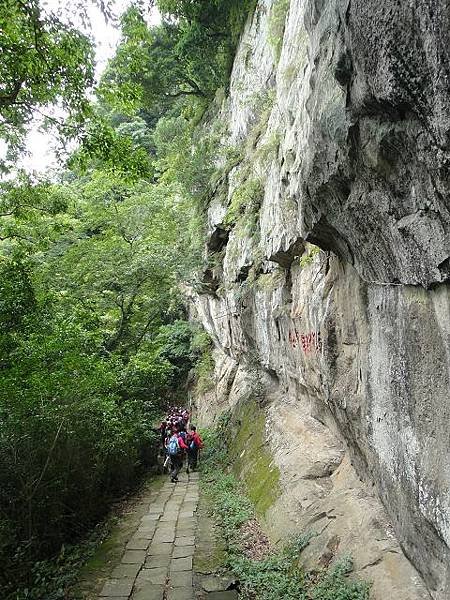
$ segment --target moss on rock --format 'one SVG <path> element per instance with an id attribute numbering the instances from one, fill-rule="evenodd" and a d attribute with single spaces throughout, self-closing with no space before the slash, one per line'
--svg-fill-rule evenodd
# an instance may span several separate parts
<path id="1" fill-rule="evenodd" d="M 231 420 L 228 439 L 228 450 L 234 473 L 245 483 L 247 494 L 254 504 L 258 514 L 264 515 L 280 494 L 279 480 L 280 476 L 279 469 L 274 463 L 265 434 L 265 411 L 259 407 L 255 400 L 250 400 L 238 407 Z"/>

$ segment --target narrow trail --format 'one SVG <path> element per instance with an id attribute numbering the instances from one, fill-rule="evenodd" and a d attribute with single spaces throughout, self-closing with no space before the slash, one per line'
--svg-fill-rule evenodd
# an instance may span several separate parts
<path id="1" fill-rule="evenodd" d="M 101 600 L 176 600 L 181 599 L 190 600 L 195 599 L 192 574 L 195 536 L 197 521 L 196 513 L 199 499 L 198 484 L 198 474 L 193 474 L 177 484 L 166 483 L 153 501 L 149 505 L 148 512 L 141 518 L 139 526 L 128 543 L 120 562 L 112 573 L 112 578 L 106 582 L 100 595 Z"/>
<path id="2" fill-rule="evenodd" d="M 198 516 L 199 492 L 199 476 L 197 472 L 189 475 L 183 474 L 177 484 L 166 482 L 158 493 L 148 497 L 148 511 L 140 519 L 138 527 L 128 542 L 120 560 L 105 583 L 98 599 L 103 600 L 195 600 L 203 598 L 218 600 L 236 598 L 236 592 L 204 592 L 193 572 L 193 560 L 199 545 L 204 545 L 204 541 L 199 541 L 199 520 Z"/>

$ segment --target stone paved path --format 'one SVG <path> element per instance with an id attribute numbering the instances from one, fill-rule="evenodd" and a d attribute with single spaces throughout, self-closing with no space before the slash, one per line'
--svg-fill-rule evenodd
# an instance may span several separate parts
<path id="1" fill-rule="evenodd" d="M 199 500 L 198 481 L 198 473 L 183 477 L 177 485 L 167 482 L 149 506 L 147 514 L 143 516 L 135 533 L 128 543 L 120 563 L 112 572 L 111 579 L 106 582 L 98 600 L 195 600 L 192 565 L 195 548 L 195 538 L 197 527 L 197 509 Z"/>

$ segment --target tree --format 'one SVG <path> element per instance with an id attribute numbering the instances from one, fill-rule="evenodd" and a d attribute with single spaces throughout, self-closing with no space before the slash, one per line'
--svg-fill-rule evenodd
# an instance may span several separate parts
<path id="1" fill-rule="evenodd" d="M 132 127 L 113 127 L 108 118 L 102 117 L 96 107 L 91 119 L 85 123 L 84 132 L 80 137 L 81 145 L 69 160 L 69 166 L 79 174 L 97 168 L 103 169 L 130 181 L 138 181 L 142 179 L 151 179 L 153 175 L 153 169 L 147 148 L 142 143 L 150 143 L 149 137 L 145 138 L 142 126 L 136 136 Z"/>
<path id="2" fill-rule="evenodd" d="M 11 156 L 20 145 L 27 126 L 36 114 L 46 116 L 48 121 L 57 122 L 50 109 L 57 105 L 72 119 L 74 128 L 81 123 L 89 110 L 89 102 L 87 93 L 93 82 L 93 47 L 91 41 L 74 26 L 64 23 L 53 13 L 43 12 L 39 0 L 3 0 L 0 4 L 0 135 L 10 146 Z"/>
<path id="3" fill-rule="evenodd" d="M 103 77 L 99 91 L 100 95 L 109 105 L 125 112 L 133 113 L 139 108 L 157 110 L 160 117 L 170 111 L 179 99 L 196 98 L 205 103 L 213 97 L 217 88 L 226 86 L 237 41 L 250 8 L 254 5 L 253 0 L 196 1 L 158 0 L 158 6 L 164 15 L 161 26 L 148 27 L 138 5 L 131 6 L 124 14 L 121 21 L 122 39 L 115 56 Z"/>
<path id="4" fill-rule="evenodd" d="M 98 103 L 87 106 L 84 86 L 92 81 L 92 50 L 89 40 L 72 24 L 40 10 L 38 0 L 7 0 L 0 6 L 0 135 L 17 145 L 35 111 L 50 112 L 55 105 L 65 108 L 71 124 L 79 123 L 81 144 L 57 182 L 19 174 L 0 186 L 0 562 L 0 594 L 2 598 L 60 598 L 65 594 L 58 581 L 53 586 L 41 558 L 51 559 L 61 546 L 75 542 L 103 515 L 110 501 L 133 483 L 146 455 L 154 458 L 152 423 L 165 403 L 183 392 L 188 373 L 200 356 L 192 347 L 192 328 L 185 318 L 178 283 L 197 265 L 201 255 L 204 203 L 217 162 L 217 146 L 223 131 L 197 128 L 209 100 L 226 79 L 233 41 L 227 31 L 232 9 L 241 10 L 238 2 L 167 2 L 162 25 L 149 29 L 137 7 L 128 8 L 122 20 L 122 41 L 102 80 Z M 78 14 L 82 0 L 75 0 L 74 13 Z"/>
<path id="5" fill-rule="evenodd" d="M 256 0 L 156 0 L 166 22 L 175 23 L 178 32 L 177 51 L 180 55 L 185 56 L 190 70 L 199 74 L 202 78 L 210 81 L 211 88 L 222 86 L 226 87 L 231 69 L 235 50 L 242 31 L 249 13 L 253 11 L 256 4 Z"/>
<path id="6" fill-rule="evenodd" d="M 201 77 L 187 68 L 187 60 L 177 51 L 178 29 L 176 25 L 168 23 L 155 27 L 148 27 L 140 10 L 132 5 L 121 18 L 122 39 L 115 56 L 110 62 L 103 76 L 99 90 L 99 95 L 107 104 L 123 112 L 132 114 L 140 107 L 156 110 L 159 116 L 167 112 L 178 98 L 190 96 L 205 98 L 209 91 Z"/>
<path id="7" fill-rule="evenodd" d="M 144 456 L 154 457 L 152 425 L 162 404 L 183 385 L 183 377 L 191 367 L 189 352 L 190 328 L 184 321 L 170 329 L 170 324 L 183 318 L 176 283 L 183 263 L 182 228 L 184 215 L 179 211 L 177 190 L 169 184 L 149 184 L 147 180 L 131 181 L 112 171 L 91 169 L 88 175 L 68 177 L 60 183 L 10 185 L 2 206 L 16 234 L 0 243 L 0 471 L 0 589 L 2 598 L 13 599 L 22 585 L 28 598 L 59 597 L 47 593 L 42 577 L 34 590 L 32 562 L 55 553 L 62 544 L 74 542 L 105 513 L 111 498 L 127 488 L 135 479 Z M 29 241 L 24 247 L 20 235 L 27 229 Z M 64 217 L 66 225 L 58 228 Z M 43 235 L 45 243 L 37 242 Z"/>
<path id="8" fill-rule="evenodd" d="M 206 36 L 211 39 L 211 43 L 226 40 L 231 47 L 235 46 L 249 12 L 254 9 L 256 2 L 252 0 L 157 0 L 158 7 L 166 19 L 176 18 L 182 27 L 191 26 L 196 26 L 203 29 Z"/>
<path id="9" fill-rule="evenodd" d="M 0 249 L 3 254 L 16 253 L 26 253 L 40 249 L 45 249 L 50 241 L 59 235 L 65 227 L 70 227 L 70 219 L 67 219 L 66 208 L 66 200 L 57 194 L 55 188 L 44 178 L 39 180 L 21 171 L 19 171 L 14 179 L 8 179 L 0 184 Z"/>
<path id="10" fill-rule="evenodd" d="M 81 184 L 77 183 L 59 188 L 59 194 L 77 198 L 74 208 L 77 219 L 75 226 L 45 255 L 40 272 L 44 286 L 64 296 L 66 303 L 88 311 L 98 320 L 97 329 L 103 333 L 105 349 L 109 352 L 119 351 L 123 354 L 135 349 L 165 320 L 164 313 L 169 314 L 168 308 L 175 299 L 176 270 L 180 267 L 178 243 L 179 217 L 169 202 L 172 192 L 168 186 L 149 186 L 144 180 L 137 185 L 97 170 Z"/>

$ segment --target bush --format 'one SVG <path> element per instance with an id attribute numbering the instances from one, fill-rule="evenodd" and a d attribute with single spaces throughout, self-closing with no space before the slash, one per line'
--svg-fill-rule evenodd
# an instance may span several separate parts
<path id="1" fill-rule="evenodd" d="M 49 560 L 40 560 L 30 564 L 26 547 L 20 547 L 15 557 L 17 563 L 23 562 L 23 570 L 26 570 L 26 580 L 22 580 L 20 589 L 15 587 L 14 578 L 1 588 L 5 595 L 1 600 L 68 600 L 67 590 L 76 584 L 79 572 L 88 559 L 94 555 L 98 546 L 111 532 L 111 526 L 114 520 L 110 518 L 97 526 L 85 540 L 75 545 L 63 545 L 60 552 Z"/>
<path id="2" fill-rule="evenodd" d="M 300 266 L 304 268 L 313 263 L 314 258 L 320 251 L 319 247 L 309 243 L 307 243 L 305 251 L 299 260 Z"/>
<path id="3" fill-rule="evenodd" d="M 250 13 L 254 11 L 256 0 L 158 0 L 157 4 L 164 17 L 172 20 L 177 19 L 179 34 L 178 50 L 183 49 L 182 55 L 191 70 L 191 74 L 199 83 L 201 89 L 214 91 L 221 85 L 226 85 L 231 68 L 235 50 L 246 21 Z"/>
<path id="4" fill-rule="evenodd" d="M 195 366 L 194 370 L 196 382 L 196 389 L 198 393 L 203 393 L 209 390 L 214 385 L 213 378 L 215 363 L 212 353 L 213 345 L 212 339 L 206 331 L 202 329 L 198 329 L 194 334 L 191 345 L 191 351 Z"/>

